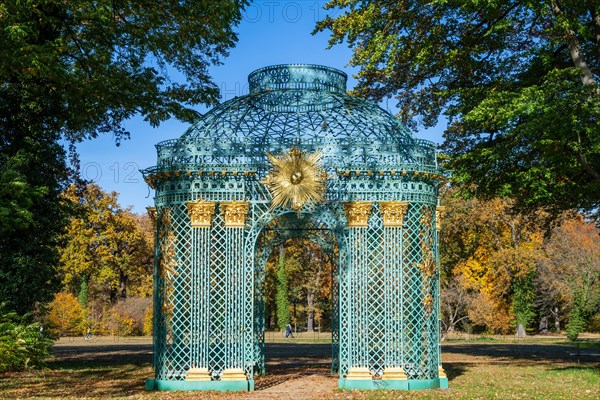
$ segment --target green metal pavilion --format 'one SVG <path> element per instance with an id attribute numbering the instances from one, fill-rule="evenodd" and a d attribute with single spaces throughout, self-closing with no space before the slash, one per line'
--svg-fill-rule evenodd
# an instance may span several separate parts
<path id="1" fill-rule="evenodd" d="M 143 171 L 147 183 L 155 189 L 155 207 L 149 209 L 156 223 L 156 250 L 154 304 L 154 379 L 147 380 L 147 388 L 161 390 L 253 390 L 255 374 L 264 374 L 264 287 L 266 260 L 273 249 L 293 236 L 312 239 L 329 255 L 337 254 L 333 294 L 332 371 L 339 375 L 340 389 L 419 389 L 447 387 L 447 380 L 441 365 L 439 338 L 439 221 L 438 192 L 445 179 L 436 161 L 436 145 L 416 138 L 397 118 L 377 105 L 345 93 L 347 77 L 342 71 L 322 66 L 293 64 L 265 67 L 249 74 L 249 94 L 229 100 L 204 115 L 179 138 L 158 143 L 158 165 Z"/>

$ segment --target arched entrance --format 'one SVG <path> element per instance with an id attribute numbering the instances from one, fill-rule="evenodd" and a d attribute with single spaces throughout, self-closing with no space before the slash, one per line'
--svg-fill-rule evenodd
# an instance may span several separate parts
<path id="1" fill-rule="evenodd" d="M 339 334 L 337 321 L 339 317 L 338 312 L 339 298 L 338 283 L 338 266 L 337 266 L 339 251 L 336 237 L 330 226 L 319 220 L 314 219 L 311 214 L 290 211 L 273 218 L 262 230 L 257 241 L 255 257 L 256 264 L 255 285 L 256 289 L 255 300 L 255 338 L 257 346 L 256 353 L 257 364 L 254 372 L 265 374 L 265 332 L 266 328 L 265 321 L 265 277 L 267 260 L 273 252 L 285 244 L 288 240 L 301 238 L 309 240 L 318 246 L 327 257 L 332 265 L 331 271 L 327 271 L 331 276 L 331 351 L 332 359 L 331 372 L 337 372 L 339 365 Z"/>
<path id="2" fill-rule="evenodd" d="M 433 143 L 417 139 L 393 116 L 375 105 L 345 94 L 346 74 L 330 68 L 310 65 L 283 65 L 260 69 L 250 74 L 250 94 L 233 99 L 207 113 L 179 139 L 158 143 L 158 166 L 143 171 L 148 184 L 156 189 L 155 208 L 150 210 L 156 222 L 156 256 L 154 306 L 154 355 L 155 379 L 148 381 L 148 388 L 164 390 L 253 390 L 255 374 L 264 370 L 260 295 L 261 269 L 271 245 L 280 239 L 270 239 L 265 232 L 275 232 L 282 239 L 298 231 L 328 231 L 324 245 L 337 245 L 337 314 L 333 340 L 334 364 L 341 388 L 423 389 L 447 386 L 439 351 L 439 286 L 438 225 L 441 209 L 437 207 L 439 187 L 443 181 Z"/>

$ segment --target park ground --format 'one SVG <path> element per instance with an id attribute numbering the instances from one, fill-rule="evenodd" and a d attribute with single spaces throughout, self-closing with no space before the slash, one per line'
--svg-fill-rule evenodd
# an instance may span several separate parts
<path id="1" fill-rule="evenodd" d="M 511 337 L 463 338 L 445 342 L 442 349 L 444 364 L 449 380 L 450 389 L 413 392 L 367 391 L 342 391 L 337 389 L 337 378 L 330 374 L 330 345 L 321 337 L 307 336 L 285 341 L 276 335 L 270 335 L 266 350 L 268 374 L 256 379 L 256 390 L 251 393 L 181 392 L 150 392 L 144 390 L 144 380 L 152 376 L 151 357 L 152 351 L 151 338 L 133 338 L 105 337 L 87 341 L 82 338 L 63 338 L 56 343 L 46 369 L 14 373 L 0 374 L 0 399 L 31 398 L 35 399 L 92 398 L 167 399 L 288 399 L 292 400 L 311 399 L 588 399 L 600 399 L 600 339 L 598 335 L 585 337 L 579 345 L 570 344 L 560 337 L 533 337 L 517 340 Z"/>

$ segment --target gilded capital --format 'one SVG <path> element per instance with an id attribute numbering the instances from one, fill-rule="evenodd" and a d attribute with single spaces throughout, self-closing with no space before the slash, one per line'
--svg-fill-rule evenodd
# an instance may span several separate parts
<path id="1" fill-rule="evenodd" d="M 404 201 L 380 201 L 379 206 L 383 219 L 383 223 L 384 227 L 402 227 L 404 217 L 408 208 L 408 202 Z"/>
<path id="2" fill-rule="evenodd" d="M 348 223 L 347 226 L 353 228 L 364 227 L 368 227 L 368 223 L 369 217 L 371 213 L 373 202 L 367 201 L 358 201 L 354 202 L 344 202 L 344 211 L 345 211 Z"/>
<path id="3" fill-rule="evenodd" d="M 446 207 L 444 206 L 437 206 L 436 209 L 436 230 L 439 232 L 441 229 L 441 220 L 445 214 L 446 210 Z"/>
<path id="4" fill-rule="evenodd" d="M 215 209 L 216 203 L 214 202 L 208 202 L 201 199 L 196 200 L 198 201 L 191 202 L 187 202 L 186 204 L 191 223 L 192 228 L 210 228 Z"/>
<path id="5" fill-rule="evenodd" d="M 222 215 L 225 221 L 225 227 L 244 227 L 249 208 L 249 202 L 244 202 L 232 201 L 234 202 L 222 203 L 220 204 L 221 210 Z"/>

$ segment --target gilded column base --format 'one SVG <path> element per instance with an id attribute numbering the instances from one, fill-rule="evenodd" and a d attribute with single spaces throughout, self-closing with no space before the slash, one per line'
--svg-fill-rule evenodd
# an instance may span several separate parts
<path id="1" fill-rule="evenodd" d="M 447 378 L 446 374 L 442 366 L 439 366 L 438 369 L 438 374 L 439 378 Z"/>
<path id="2" fill-rule="evenodd" d="M 227 368 L 229 369 L 224 369 L 221 376 L 221 381 L 246 381 L 247 379 L 245 374 L 243 370 L 238 368 Z"/>
<path id="3" fill-rule="evenodd" d="M 366 367 L 351 367 L 346 378 L 346 380 L 372 380 L 372 376 L 370 370 Z"/>
<path id="4" fill-rule="evenodd" d="M 211 377 L 208 368 L 190 368 L 187 375 L 185 380 L 188 381 L 211 381 Z"/>
<path id="5" fill-rule="evenodd" d="M 402 367 L 389 367 L 385 368 L 381 379 L 384 380 L 407 380 L 408 378 L 404 371 Z"/>

